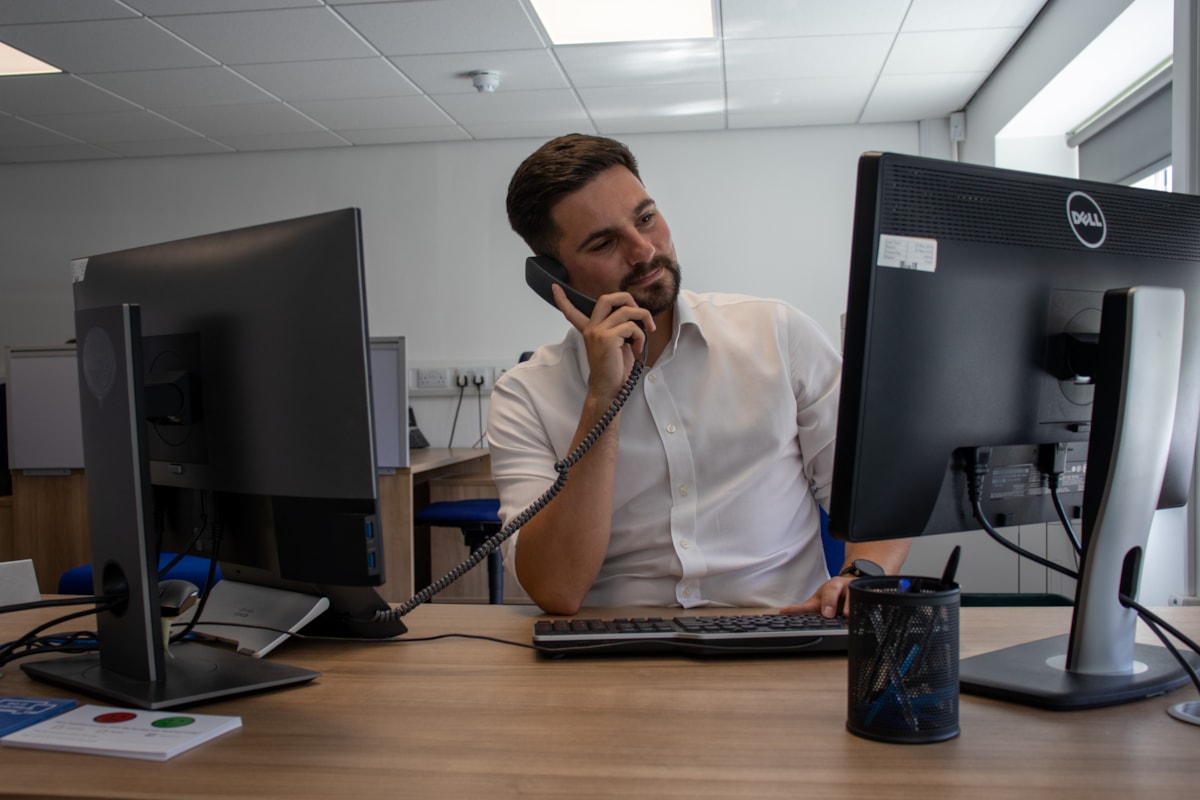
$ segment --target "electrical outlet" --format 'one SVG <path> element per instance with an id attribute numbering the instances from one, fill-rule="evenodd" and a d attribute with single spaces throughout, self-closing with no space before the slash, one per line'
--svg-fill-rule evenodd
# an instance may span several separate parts
<path id="1" fill-rule="evenodd" d="M 454 384 L 453 368 L 440 367 L 436 368 L 429 367 L 427 368 L 416 368 L 415 388 L 435 390 L 452 388 Z"/>
<path id="2" fill-rule="evenodd" d="M 460 370 L 460 374 L 466 375 L 468 389 L 480 389 L 486 392 L 490 391 L 494 385 L 493 370 L 491 367 L 469 367 Z"/>

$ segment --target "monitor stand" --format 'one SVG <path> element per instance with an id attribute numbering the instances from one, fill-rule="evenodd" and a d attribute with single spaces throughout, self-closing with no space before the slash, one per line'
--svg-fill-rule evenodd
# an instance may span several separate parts
<path id="1" fill-rule="evenodd" d="M 140 313 L 138 306 L 124 305 L 75 312 L 81 408 L 95 594 L 120 599 L 96 613 L 99 653 L 25 663 L 21 668 L 32 677 L 137 708 L 164 709 L 311 681 L 320 674 L 197 643 L 187 643 L 165 650 L 157 573 L 158 556 L 146 521 L 153 519 L 145 429 Z"/>
<path id="2" fill-rule="evenodd" d="M 214 645 L 187 642 L 170 646 L 170 656 L 165 657 L 160 679 L 152 682 L 104 667 L 99 654 L 32 662 L 22 665 L 22 669 L 32 678 L 109 700 L 121 705 L 154 710 L 177 708 L 234 696 L 308 682 L 318 677 L 320 673 L 288 665 L 263 660 Z"/>
<path id="3" fill-rule="evenodd" d="M 1106 706 L 1167 693 L 1190 679 L 1166 648 L 1135 643 L 1137 613 L 1120 602 L 1119 594 L 1136 597 L 1142 559 L 1161 488 L 1174 421 L 1183 335 L 1183 291 L 1176 289 L 1139 287 L 1106 292 L 1103 306 L 1097 374 L 1084 505 L 1085 541 L 1070 634 L 1046 639 L 964 659 L 960 663 L 961 691 L 1046 708 L 1065 710 Z M 1188 655 L 1193 666 L 1200 666 L 1200 660 Z"/>

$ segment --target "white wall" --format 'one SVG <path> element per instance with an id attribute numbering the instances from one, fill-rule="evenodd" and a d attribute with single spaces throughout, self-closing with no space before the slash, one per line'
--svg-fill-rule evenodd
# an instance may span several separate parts
<path id="1" fill-rule="evenodd" d="M 524 243 L 509 229 L 504 210 L 505 189 L 514 169 L 541 141 L 508 140 L 227 155 L 0 166 L 0 345 L 58 344 L 73 336 L 69 265 L 72 258 L 349 206 L 362 207 L 371 334 L 407 336 L 409 363 L 514 363 L 521 351 L 561 337 L 566 323 L 523 285 Z M 745 292 L 783 297 L 814 316 L 836 343 L 845 296 L 856 159 L 865 150 L 918 151 L 918 125 L 914 124 L 623 136 L 639 159 L 645 182 L 672 226 L 687 287 L 696 289 Z M 414 400 L 420 426 L 435 445 L 447 445 L 455 402 L 453 398 Z M 465 404 L 454 445 L 467 447 L 479 436 L 475 409 Z"/>

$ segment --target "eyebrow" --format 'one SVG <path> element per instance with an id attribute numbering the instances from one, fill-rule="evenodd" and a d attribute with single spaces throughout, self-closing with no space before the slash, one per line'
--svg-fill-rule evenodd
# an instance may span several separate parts
<path id="1" fill-rule="evenodd" d="M 587 249 L 592 242 L 606 237 L 614 233 L 615 228 L 608 227 L 593 232 L 583 239 L 575 250 L 578 252 Z M 655 206 L 655 201 L 651 198 L 646 198 L 635 207 L 632 217 L 636 219 L 646 212 L 648 208 Z"/>

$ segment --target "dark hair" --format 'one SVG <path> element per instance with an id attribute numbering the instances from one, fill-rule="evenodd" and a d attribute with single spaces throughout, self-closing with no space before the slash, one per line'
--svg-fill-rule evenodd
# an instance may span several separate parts
<path id="1" fill-rule="evenodd" d="M 506 201 L 507 213 L 511 227 L 527 244 L 535 254 L 557 257 L 558 241 L 561 235 L 551 216 L 551 210 L 565 196 L 581 188 L 601 173 L 614 166 L 625 166 L 640 180 L 636 159 L 624 144 L 609 138 L 578 134 L 570 134 L 549 141 L 528 157 L 516 170 L 509 184 Z"/>

